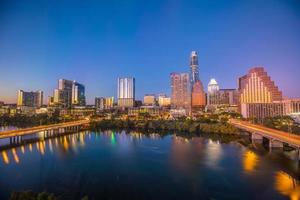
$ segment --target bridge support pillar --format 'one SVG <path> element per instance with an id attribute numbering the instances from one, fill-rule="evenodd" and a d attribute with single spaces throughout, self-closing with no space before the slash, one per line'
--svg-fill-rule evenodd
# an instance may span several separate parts
<path id="1" fill-rule="evenodd" d="M 269 142 L 269 148 L 283 148 L 283 143 L 279 141 L 270 139 Z"/>
<path id="2" fill-rule="evenodd" d="M 260 135 L 255 133 L 252 133 L 251 135 L 251 139 L 252 143 L 262 143 L 263 141 L 263 136 Z"/>

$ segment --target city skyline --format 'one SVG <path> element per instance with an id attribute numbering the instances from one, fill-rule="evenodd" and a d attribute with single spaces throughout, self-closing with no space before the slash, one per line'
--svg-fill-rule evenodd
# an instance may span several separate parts
<path id="1" fill-rule="evenodd" d="M 193 1 L 189 2 L 180 1 L 176 2 L 150 2 L 142 4 L 136 1 L 120 4 L 97 2 L 85 9 L 80 9 L 86 4 L 82 3 L 72 5 L 65 3 L 50 6 L 47 2 L 29 2 L 19 4 L 0 2 L 0 21 L 3 25 L 0 34 L 0 67 L 2 75 L 0 85 L 0 100 L 9 103 L 16 103 L 16 96 L 17 90 L 33 91 L 40 90 L 44 91 L 45 103 L 56 86 L 56 80 L 60 78 L 78 81 L 86 86 L 87 104 L 93 104 L 95 96 L 117 96 L 117 78 L 131 76 L 136 78 L 136 89 L 137 99 L 142 99 L 144 94 L 153 93 L 162 93 L 171 94 L 169 76 L 170 72 L 178 72 L 187 71 L 189 64 L 189 56 L 191 51 L 197 51 L 201 70 L 200 76 L 205 90 L 210 79 L 215 78 L 219 83 L 221 88 L 237 88 L 237 79 L 254 66 L 262 65 L 286 97 L 300 97 L 299 90 L 293 85 L 299 85 L 300 81 L 297 77 L 300 72 L 299 61 L 300 41 L 298 36 L 300 31 L 300 24 L 299 3 L 295 1 L 272 1 L 272 3 L 257 1 L 231 1 L 214 3 Z M 154 22 L 152 18 L 161 18 Z"/>

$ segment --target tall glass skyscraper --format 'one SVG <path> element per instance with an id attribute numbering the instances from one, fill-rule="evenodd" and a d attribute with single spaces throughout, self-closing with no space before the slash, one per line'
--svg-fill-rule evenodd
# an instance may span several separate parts
<path id="1" fill-rule="evenodd" d="M 75 81 L 68 80 L 64 79 L 59 79 L 58 84 L 58 89 L 54 89 L 53 103 L 54 105 L 59 106 L 65 108 L 70 108 L 73 106 L 85 106 L 86 102 L 85 95 L 85 86 Z"/>
<path id="2" fill-rule="evenodd" d="M 72 105 L 83 106 L 85 106 L 86 102 L 85 97 L 85 86 L 82 84 L 78 83 L 75 81 L 74 80 L 72 87 Z"/>
<path id="3" fill-rule="evenodd" d="M 135 98 L 135 79 L 132 77 L 127 77 L 125 78 L 118 78 L 118 106 L 121 107 L 132 107 L 134 106 Z"/>
<path id="4" fill-rule="evenodd" d="M 208 85 L 208 99 L 207 104 L 209 105 L 213 105 L 218 104 L 218 95 L 219 89 L 220 89 L 218 84 L 216 80 L 215 79 L 211 79 Z"/>
<path id="5" fill-rule="evenodd" d="M 190 57 L 190 76 L 191 86 L 192 88 L 194 84 L 198 79 L 199 81 L 199 72 L 198 65 L 199 67 L 198 60 L 198 56 L 196 51 L 192 51 Z"/>
<path id="6" fill-rule="evenodd" d="M 191 105 L 192 111 L 195 111 L 204 108 L 206 103 L 205 93 L 203 87 L 203 85 L 200 79 L 199 74 L 199 69 L 198 56 L 196 51 L 192 51 L 190 55 L 190 80 L 191 100 Z"/>

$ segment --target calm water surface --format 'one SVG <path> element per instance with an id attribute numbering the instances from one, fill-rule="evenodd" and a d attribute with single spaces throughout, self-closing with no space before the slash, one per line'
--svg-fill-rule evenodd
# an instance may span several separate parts
<path id="1" fill-rule="evenodd" d="M 103 133 L 83 132 L 35 142 L 14 148 L 10 147 L 0 151 L 0 199 L 8 199 L 12 191 L 32 190 L 37 192 L 46 191 L 53 193 L 61 199 L 80 199 L 87 194 L 90 199 L 290 199 L 295 200 L 300 198 L 300 188 L 299 179 L 300 175 L 298 162 L 287 158 L 283 153 L 269 152 L 260 148 L 256 149 L 251 149 L 234 142 L 225 144 L 200 137 L 196 137 L 188 139 L 173 135 L 161 137 L 155 133 L 148 136 L 137 133 L 117 133 L 108 131 Z"/>

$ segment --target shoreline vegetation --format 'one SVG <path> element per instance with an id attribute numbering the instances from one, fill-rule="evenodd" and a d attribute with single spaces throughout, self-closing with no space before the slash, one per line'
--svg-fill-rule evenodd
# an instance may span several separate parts
<path id="1" fill-rule="evenodd" d="M 197 135 L 201 133 L 210 134 L 234 135 L 238 135 L 239 131 L 237 128 L 226 122 L 210 122 L 198 120 L 192 120 L 188 119 L 180 120 L 128 120 L 112 119 L 110 120 L 103 120 L 96 122 L 91 122 L 91 130 L 95 131 L 116 130 L 138 131 L 144 133 L 156 132 L 161 133 L 168 133 L 195 134 Z"/>

